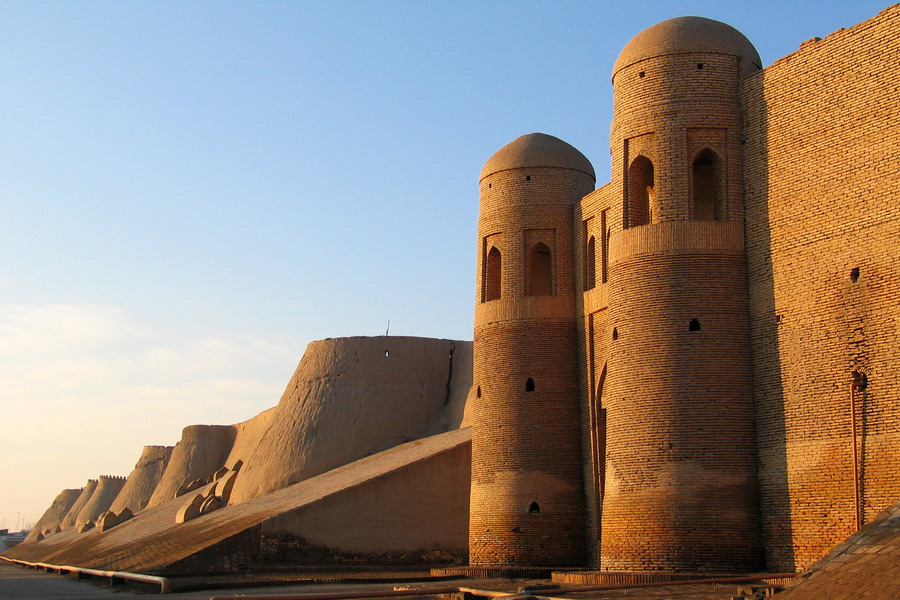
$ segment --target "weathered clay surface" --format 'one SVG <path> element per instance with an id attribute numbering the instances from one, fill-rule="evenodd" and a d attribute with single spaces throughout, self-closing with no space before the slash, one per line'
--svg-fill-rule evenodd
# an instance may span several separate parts
<path id="1" fill-rule="evenodd" d="M 75 526 L 76 518 L 83 507 L 87 504 L 95 490 L 98 482 L 96 479 L 88 479 L 84 488 L 82 488 L 81 493 L 59 524 L 60 528 L 64 530 Z"/>
<path id="2" fill-rule="evenodd" d="M 134 513 L 146 507 L 154 491 L 161 479 L 173 451 L 173 447 L 159 446 L 145 446 L 140 457 L 122 489 L 111 505 L 109 509 L 117 514 L 127 507 Z"/>
<path id="3" fill-rule="evenodd" d="M 54 500 L 50 506 L 35 525 L 27 537 L 25 541 L 33 541 L 39 532 L 46 536 L 48 532 L 53 533 L 67 513 L 78 499 L 82 492 L 82 489 L 64 489 Z"/>
<path id="4" fill-rule="evenodd" d="M 156 506 L 175 497 L 178 489 L 198 479 L 210 480 L 216 471 L 222 467 L 234 442 L 236 430 L 233 426 L 193 425 L 184 428 L 181 441 L 175 446 L 163 475 L 148 503 L 148 507 Z"/>
<path id="5" fill-rule="evenodd" d="M 349 510 L 365 509 L 369 521 L 370 547 L 378 548 L 378 540 L 382 538 L 384 547 L 412 551 L 420 549 L 419 530 L 424 529 L 447 536 L 433 538 L 432 548 L 455 550 L 463 538 L 468 517 L 467 487 L 456 484 L 460 473 L 465 474 L 468 469 L 471 428 L 466 428 L 411 442 L 374 455 L 239 505 L 227 506 L 176 525 L 175 516 L 189 498 L 178 498 L 145 510 L 101 535 L 81 535 L 74 530 L 68 530 L 37 543 L 19 544 L 3 554 L 10 558 L 59 564 L 73 564 L 94 568 L 143 572 L 157 571 L 207 549 L 215 550 L 216 545 L 274 517 L 307 505 L 315 505 L 309 511 L 298 513 L 300 521 L 288 516 L 282 522 L 319 543 L 355 548 L 351 534 L 327 531 L 340 512 L 327 509 L 331 497 Z M 280 526 L 266 527 L 270 534 L 277 535 L 285 529 Z M 430 478 L 433 485 L 420 487 L 417 482 Z M 324 518 L 319 525 L 314 524 L 317 513 Z M 429 523 L 441 519 L 443 524 L 436 527 Z M 453 511 L 436 514 L 443 506 Z M 392 521 L 399 526 L 386 527 Z M 438 485 L 443 479 L 447 487 Z M 205 496 L 205 489 L 196 493 Z"/>
<path id="6" fill-rule="evenodd" d="M 215 482 L 214 491 L 214 496 L 220 498 L 222 503 L 227 504 L 229 501 L 233 488 L 235 482 L 238 476 L 238 472 L 230 470 L 228 472 Z"/>
<path id="7" fill-rule="evenodd" d="M 187 500 L 183 500 L 183 504 L 178 510 L 175 517 L 175 523 L 178 524 L 186 522 L 200 516 L 201 507 L 206 499 L 204 494 L 199 492 L 190 495 Z"/>
<path id="8" fill-rule="evenodd" d="M 100 476 L 96 488 L 88 501 L 79 512 L 75 521 L 76 527 L 88 522 L 96 522 L 102 514 L 108 511 L 111 504 L 121 490 L 125 483 L 125 477 Z"/>
<path id="9" fill-rule="evenodd" d="M 230 504 L 240 503 L 314 476 L 363 457 L 429 434 L 458 427 L 463 418 L 466 396 L 471 385 L 471 343 L 411 337 L 354 337 L 322 340 L 310 343 L 278 406 L 236 427 L 237 439 L 226 464 L 230 465 L 241 459 L 245 463 L 231 493 Z"/>
<path id="10" fill-rule="evenodd" d="M 110 529 L 119 523 L 118 517 L 115 512 L 107 511 L 100 516 L 97 521 L 97 526 L 100 532 L 102 533 Z"/>

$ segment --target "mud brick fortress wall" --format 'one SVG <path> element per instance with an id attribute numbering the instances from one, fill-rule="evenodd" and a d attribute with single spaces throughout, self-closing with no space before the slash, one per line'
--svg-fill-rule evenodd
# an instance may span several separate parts
<path id="1" fill-rule="evenodd" d="M 726 24 L 694 17 L 669 20 L 640 33 L 624 48 L 613 69 L 614 112 L 611 130 L 612 179 L 607 185 L 582 193 L 593 171 L 585 157 L 563 141 L 543 134 L 524 135 L 497 152 L 482 170 L 475 316 L 472 502 L 470 516 L 471 565 L 585 564 L 613 571 L 712 571 L 793 570 L 808 566 L 856 529 L 854 477 L 860 499 L 862 524 L 900 498 L 900 342 L 900 203 L 893 191 L 900 162 L 900 6 L 892 6 L 865 23 L 809 43 L 764 70 L 750 41 Z M 855 419 L 858 475 L 854 475 L 851 419 Z"/>
<path id="2" fill-rule="evenodd" d="M 336 338 L 311 343 L 277 406 L 234 426 L 189 425 L 175 448 L 147 447 L 128 481 L 105 477 L 59 495 L 27 540 L 4 554 L 30 561 L 176 573 L 232 572 L 276 554 L 298 560 L 381 563 L 462 562 L 467 548 L 470 571 L 500 573 L 507 567 L 588 567 L 655 578 L 661 571 L 721 573 L 803 570 L 900 498 L 900 198 L 900 4 L 863 23 L 809 42 L 764 70 L 750 41 L 730 25 L 697 17 L 670 19 L 641 32 L 626 45 L 612 69 L 611 180 L 596 189 L 593 165 L 576 148 L 542 132 L 522 136 L 499 150 L 481 170 L 473 343 L 419 338 Z"/>
<path id="3" fill-rule="evenodd" d="M 867 522 L 900 497 L 900 199 L 896 189 L 900 150 L 900 7 L 893 6 L 867 22 L 810 42 L 743 83 L 742 98 L 745 124 L 746 223 L 761 505 L 768 562 L 780 568 L 804 567 L 856 530 L 851 425 L 856 420 L 862 522 Z M 851 415 L 850 388 L 854 370 L 867 375 L 868 387 L 855 391 L 856 414 Z"/>

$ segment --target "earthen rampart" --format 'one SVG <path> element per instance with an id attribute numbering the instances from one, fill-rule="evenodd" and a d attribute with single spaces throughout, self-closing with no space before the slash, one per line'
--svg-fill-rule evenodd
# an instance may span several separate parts
<path id="1" fill-rule="evenodd" d="M 76 522 L 76 518 L 82 509 L 88 502 L 96 489 L 98 481 L 95 479 L 88 479 L 80 494 L 69 510 L 58 525 L 63 530 L 73 528 Z"/>
<path id="2" fill-rule="evenodd" d="M 173 446 L 144 446 L 142 453 L 135 466 L 124 485 L 108 509 L 117 514 L 127 507 L 134 514 L 147 506 L 154 491 L 161 480 L 166 467 L 173 451 Z"/>
<path id="3" fill-rule="evenodd" d="M 213 474 L 224 465 L 235 439 L 236 431 L 233 426 L 205 425 L 191 425 L 183 429 L 182 438 L 174 448 L 164 472 L 147 505 L 153 507 L 174 498 L 193 482 L 200 480 L 204 483 L 211 481 Z"/>
<path id="4" fill-rule="evenodd" d="M 246 455 L 233 450 L 228 462 L 243 460 L 244 465 L 233 489 L 230 503 L 239 503 L 311 477 L 387 448 L 434 433 L 440 423 L 447 429 L 460 426 L 471 381 L 469 343 L 423 338 L 384 336 L 368 338 L 337 338 L 310 343 L 278 406 L 239 426 L 235 447 Z M 457 347 L 464 347 L 458 356 Z"/>
<path id="5" fill-rule="evenodd" d="M 42 516 L 34 526 L 25 541 L 29 542 L 34 540 L 38 534 L 45 536 L 54 534 L 57 528 L 65 516 L 81 495 L 83 489 L 64 489 L 54 500 Z"/>
<path id="6" fill-rule="evenodd" d="M 121 490 L 125 483 L 125 478 L 120 476 L 99 476 L 97 485 L 87 502 L 78 513 L 75 520 L 75 528 L 85 525 L 94 526 L 98 517 L 108 510 L 111 504 Z"/>

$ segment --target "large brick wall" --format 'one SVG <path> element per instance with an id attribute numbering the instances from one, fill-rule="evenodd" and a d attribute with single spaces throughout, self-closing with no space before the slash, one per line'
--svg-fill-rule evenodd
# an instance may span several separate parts
<path id="1" fill-rule="evenodd" d="M 777 570 L 804 569 L 856 529 L 851 424 L 856 419 L 860 495 L 865 522 L 900 498 L 900 347 L 897 330 L 900 319 L 900 206 L 896 192 L 897 166 L 900 162 L 900 95 L 900 6 L 894 5 L 867 22 L 803 44 L 802 48 L 744 82 L 742 99 L 745 116 L 746 237 L 748 253 L 755 399 L 757 410 L 761 507 L 768 567 Z M 851 417 L 849 396 L 853 370 L 868 373 L 868 387 L 856 396 L 856 414 Z"/>

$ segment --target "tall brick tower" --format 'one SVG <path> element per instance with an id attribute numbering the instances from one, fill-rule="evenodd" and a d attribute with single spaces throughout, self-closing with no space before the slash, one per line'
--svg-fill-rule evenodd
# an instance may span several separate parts
<path id="1" fill-rule="evenodd" d="M 554 137 L 536 133 L 518 138 L 497 152 L 485 165 L 480 180 L 481 193 L 474 343 L 474 370 L 473 445 L 469 548 L 471 566 L 577 566 L 585 561 L 583 490 L 579 428 L 579 403 L 575 327 L 575 281 L 573 251 L 573 205 L 593 189 L 595 177 L 592 165 L 577 149 Z"/>
<path id="2" fill-rule="evenodd" d="M 611 233 L 609 255 L 609 321 L 612 339 L 603 402 L 606 413 L 606 475 L 601 522 L 601 567 L 605 570 L 707 570 L 745 572 L 761 567 L 757 501 L 746 261 L 743 240 L 743 220 L 740 80 L 760 68 L 760 58 L 743 34 L 725 24 L 695 16 L 667 20 L 638 34 L 623 49 L 613 69 L 614 117 L 611 132 L 613 187 L 621 196 L 621 228 Z"/>

